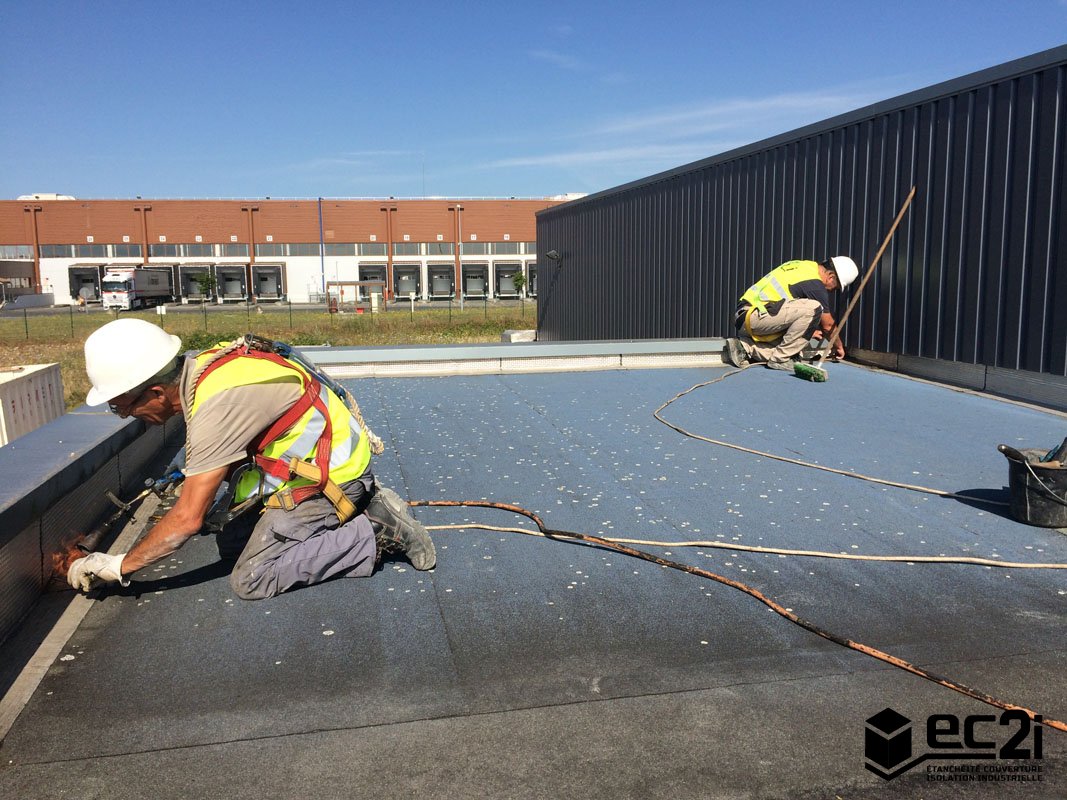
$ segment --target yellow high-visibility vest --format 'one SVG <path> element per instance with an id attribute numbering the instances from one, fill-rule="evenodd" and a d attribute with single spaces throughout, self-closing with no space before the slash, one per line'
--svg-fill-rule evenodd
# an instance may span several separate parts
<path id="1" fill-rule="evenodd" d="M 778 335 L 759 335 L 753 332 L 751 325 L 751 317 L 754 312 L 766 313 L 767 304 L 792 299 L 791 286 L 804 281 L 821 280 L 818 261 L 794 260 L 783 264 L 773 270 L 748 289 L 741 297 L 741 304 L 748 307 L 743 319 L 743 324 L 750 337 L 756 342 L 769 342 L 778 340 Z"/>
<path id="2" fill-rule="evenodd" d="M 304 388 L 305 394 L 293 408 L 254 442 L 251 448 L 257 468 L 244 473 L 238 481 L 234 497 L 235 505 L 257 495 L 265 498 L 277 494 L 284 494 L 287 500 L 281 506 L 290 507 L 323 491 L 327 481 L 298 476 L 289 468 L 294 459 L 302 463 L 302 472 L 307 473 L 309 466 L 320 471 L 336 486 L 354 480 L 363 474 L 369 464 L 371 455 L 369 443 L 345 403 L 300 365 L 274 353 L 246 352 L 239 349 L 228 352 L 224 343 L 217 348 L 205 351 L 195 356 L 198 378 L 191 407 L 186 411 L 187 422 L 191 422 L 204 401 L 231 387 L 284 382 L 291 382 Z"/>
<path id="3" fill-rule="evenodd" d="M 794 299 L 790 290 L 792 285 L 805 281 L 816 280 L 821 282 L 818 262 L 806 260 L 793 260 L 780 265 L 758 281 L 742 295 L 741 301 L 765 313 L 767 303 L 782 300 Z"/>

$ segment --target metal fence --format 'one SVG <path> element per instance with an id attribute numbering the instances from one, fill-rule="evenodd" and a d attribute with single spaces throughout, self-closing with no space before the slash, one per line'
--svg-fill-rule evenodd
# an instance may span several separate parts
<path id="1" fill-rule="evenodd" d="M 152 321 L 170 332 L 186 335 L 197 331 L 233 334 L 268 329 L 285 336 L 286 329 L 297 334 L 328 334 L 332 331 L 346 332 L 371 331 L 387 326 L 396 333 L 397 343 L 404 343 L 405 331 L 419 332 L 418 325 L 437 324 L 444 327 L 495 321 L 532 329 L 536 316 L 536 300 L 467 300 L 462 306 L 453 300 L 428 303 L 394 302 L 373 312 L 369 303 L 353 303 L 313 305 L 284 302 L 257 305 L 251 303 L 170 305 L 162 315 L 155 309 L 136 311 L 105 310 L 95 305 L 82 308 L 71 306 L 0 311 L 0 345 L 84 340 L 91 332 L 110 321 L 131 316 Z"/>
<path id="2" fill-rule="evenodd" d="M 850 348 L 1067 376 L 1067 234 L 1061 232 L 1066 172 L 1064 166 L 1067 63 L 1067 45 L 887 101 L 731 152 L 538 213 L 537 252 L 557 251 L 559 259 L 541 258 L 543 294 L 539 340 L 643 339 L 732 335 L 733 312 L 739 295 L 769 269 L 788 259 L 850 254 L 864 272 L 912 185 L 917 196 L 845 329 L 844 340 Z"/>

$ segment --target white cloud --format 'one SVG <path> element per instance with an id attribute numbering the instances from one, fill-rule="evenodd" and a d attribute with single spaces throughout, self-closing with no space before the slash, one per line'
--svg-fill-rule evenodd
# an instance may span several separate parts
<path id="1" fill-rule="evenodd" d="M 511 157 L 490 162 L 487 166 L 495 168 L 502 167 L 554 166 L 578 166 L 593 164 L 667 162 L 680 164 L 696 160 L 740 145 L 733 142 L 709 143 L 704 142 L 667 145 L 635 145 Z"/>
<path id="2" fill-rule="evenodd" d="M 562 134 L 554 142 L 542 140 L 536 150 L 503 157 L 484 165 L 489 168 L 550 167 L 577 170 L 588 167 L 600 172 L 653 173 L 716 155 L 871 103 L 882 97 L 883 93 L 869 87 L 853 87 L 745 98 L 741 97 L 674 108 L 637 111 Z"/>
<path id="3" fill-rule="evenodd" d="M 738 98 L 682 109 L 653 111 L 625 116 L 596 126 L 591 132 L 598 135 L 611 134 L 647 134 L 652 132 L 676 138 L 744 127 L 753 123 L 782 119 L 786 126 L 782 130 L 794 127 L 798 115 L 814 122 L 873 102 L 877 98 L 871 93 L 823 92 L 783 94 L 760 98 Z"/>
<path id="4" fill-rule="evenodd" d="M 569 55 L 550 50 L 539 49 L 529 51 L 528 54 L 534 59 L 546 62 L 562 69 L 576 71 L 584 70 L 585 66 L 581 60 Z"/>
<path id="5" fill-rule="evenodd" d="M 411 151 L 397 150 L 367 150 L 340 153 L 336 155 L 322 156 L 286 165 L 281 168 L 296 171 L 309 171 L 353 167 L 363 168 L 380 166 L 382 162 L 395 158 L 409 157 L 419 154 Z"/>

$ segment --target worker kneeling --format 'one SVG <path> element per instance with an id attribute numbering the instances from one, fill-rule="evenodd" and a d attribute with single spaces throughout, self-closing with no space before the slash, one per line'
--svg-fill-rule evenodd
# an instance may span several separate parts
<path id="1" fill-rule="evenodd" d="M 794 362 L 812 337 L 824 340 L 834 327 L 834 319 L 829 310 L 829 292 L 842 289 L 852 283 L 858 275 L 858 269 L 851 257 L 837 256 L 821 262 L 802 260 L 789 261 L 777 267 L 748 289 L 740 299 L 734 318 L 739 337 L 727 339 L 723 353 L 724 360 L 740 368 L 752 362 L 764 362 L 768 368 L 792 371 Z M 834 347 L 833 357 L 843 358 L 846 352 L 839 338 Z"/>
<path id="2" fill-rule="evenodd" d="M 86 404 L 108 403 L 113 413 L 158 425 L 181 413 L 186 423 L 184 482 L 176 503 L 127 554 L 93 553 L 72 563 L 67 582 L 84 592 L 101 582 L 128 584 L 130 574 L 170 556 L 201 529 L 226 480 L 228 507 L 263 509 L 229 576 L 232 587 L 243 599 L 261 599 L 333 578 L 369 576 L 384 553 L 404 554 L 416 569 L 427 570 L 435 566 L 435 549 L 427 532 L 396 493 L 379 485 L 371 472 L 369 436 L 345 402 L 312 367 L 285 346 L 248 336 L 189 357 L 180 356 L 181 340 L 146 321 L 123 318 L 99 328 L 85 342 L 86 369 L 92 384 Z M 224 536 L 232 531 L 222 528 L 220 554 L 225 555 Z"/>

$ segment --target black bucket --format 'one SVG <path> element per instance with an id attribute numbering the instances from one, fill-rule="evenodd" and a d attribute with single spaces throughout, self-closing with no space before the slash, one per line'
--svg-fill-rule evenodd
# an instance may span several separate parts
<path id="1" fill-rule="evenodd" d="M 1020 451 L 1005 445 L 1001 445 L 997 448 L 1005 455 L 1009 462 L 1010 511 L 1013 517 L 1024 523 L 1044 527 L 1067 528 L 1067 466 L 1050 466 L 1039 462 L 1050 451 L 1039 449 L 1025 449 Z"/>

